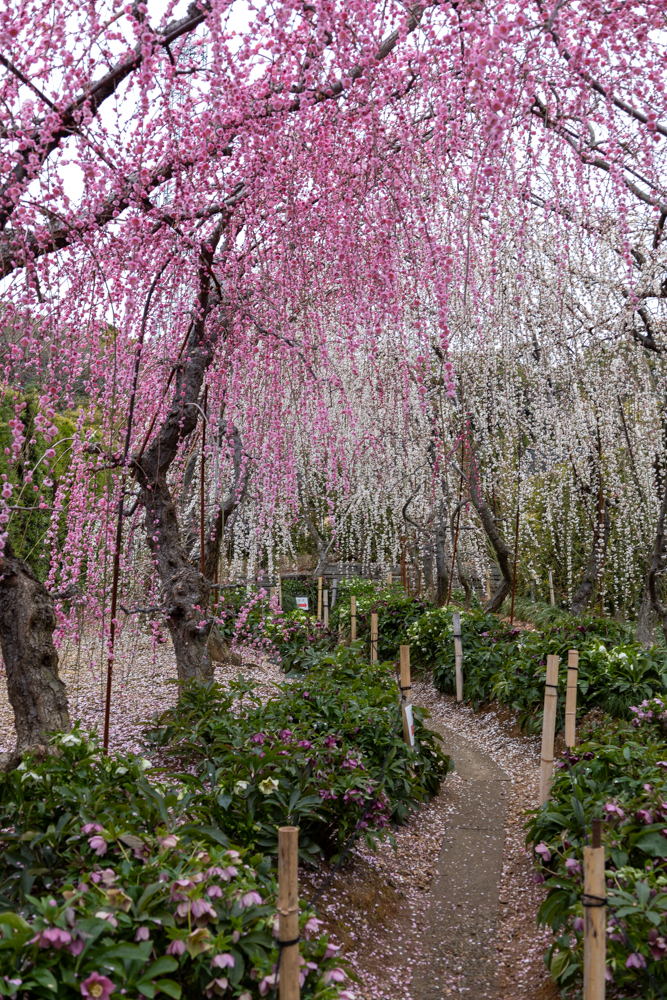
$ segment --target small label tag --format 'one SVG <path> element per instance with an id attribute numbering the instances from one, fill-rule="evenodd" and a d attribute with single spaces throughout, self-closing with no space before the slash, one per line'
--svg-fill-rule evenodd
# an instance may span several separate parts
<path id="1" fill-rule="evenodd" d="M 410 740 L 410 746 L 414 747 L 415 743 L 414 734 L 414 726 L 413 709 L 412 704 L 407 703 L 404 708 Z"/>
<path id="2" fill-rule="evenodd" d="M 296 603 L 297 609 L 309 611 L 309 602 L 308 597 L 304 596 L 296 596 Z"/>

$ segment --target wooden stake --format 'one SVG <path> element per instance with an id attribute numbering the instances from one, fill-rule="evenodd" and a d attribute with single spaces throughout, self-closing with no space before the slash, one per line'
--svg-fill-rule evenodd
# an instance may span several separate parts
<path id="1" fill-rule="evenodd" d="M 565 720 L 565 743 L 568 748 L 573 748 L 576 744 L 576 711 L 577 695 L 578 673 L 578 651 L 574 650 L 569 650 L 568 657 L 567 688 L 566 697 Z"/>
<path id="2" fill-rule="evenodd" d="M 559 659 L 556 655 L 548 654 L 547 663 L 542 741 L 539 798 L 539 805 L 543 805 L 548 800 L 553 774 L 555 728 L 557 705 L 557 692 Z"/>
<path id="3" fill-rule="evenodd" d="M 318 577 L 318 596 L 317 617 L 317 621 L 322 620 L 322 577 Z"/>
<path id="4" fill-rule="evenodd" d="M 299 947 L 297 939 L 299 935 L 298 878 L 298 827 L 279 827 L 279 862 L 278 869 L 279 883 L 278 898 L 279 930 L 279 941 L 294 943 L 282 948 L 279 973 L 279 1000 L 300 1000 L 299 971 Z"/>
<path id="5" fill-rule="evenodd" d="M 555 606 L 555 599 L 553 583 L 553 575 L 551 570 L 549 570 L 549 578 L 550 600 L 551 606 Z"/>
<path id="6" fill-rule="evenodd" d="M 457 703 L 461 703 L 463 699 L 463 680 L 462 673 L 463 655 L 461 633 L 460 612 L 453 612 L 453 619 L 455 658 L 456 696 Z"/>
<path id="7" fill-rule="evenodd" d="M 402 710 L 403 732 L 404 742 L 410 746 L 414 746 L 414 732 L 412 712 L 411 691 L 410 648 L 408 645 L 400 645 L 400 684 L 402 699 Z"/>
<path id="8" fill-rule="evenodd" d="M 593 820 L 593 830 L 592 847 L 584 846 L 584 977 L 583 996 L 584 1000 L 605 1000 L 606 935 L 606 909 L 603 902 L 606 896 L 604 849 L 601 845 L 600 820 Z"/>
<path id="9" fill-rule="evenodd" d="M 487 565 L 486 574 L 486 590 L 487 600 L 491 600 L 491 589 L 490 574 L 490 570 Z"/>
<path id="10" fill-rule="evenodd" d="M 356 596 L 352 595 L 350 601 L 350 640 L 352 641 L 356 640 L 357 636 L 356 600 Z"/>
<path id="11" fill-rule="evenodd" d="M 370 662 L 373 663 L 377 662 L 378 658 L 378 653 L 377 649 L 378 643 L 378 617 L 377 613 L 371 613 L 371 631 L 370 654 Z"/>
<path id="12" fill-rule="evenodd" d="M 278 603 L 280 608 L 282 609 L 282 583 L 280 574 L 278 574 L 277 579 Z"/>
<path id="13" fill-rule="evenodd" d="M 324 589 L 322 593 L 323 601 L 323 622 L 325 627 L 329 627 L 329 618 L 328 589 Z"/>
<path id="14" fill-rule="evenodd" d="M 388 570 L 387 577 L 387 584 L 388 586 L 392 586 L 392 572 Z"/>

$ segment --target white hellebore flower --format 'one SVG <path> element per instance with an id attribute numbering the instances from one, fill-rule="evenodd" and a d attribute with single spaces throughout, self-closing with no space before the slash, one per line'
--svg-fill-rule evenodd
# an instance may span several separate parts
<path id="1" fill-rule="evenodd" d="M 248 782 L 246 781 L 240 780 L 235 783 L 234 789 L 234 793 L 238 795 L 242 793 L 248 786 Z"/>
<path id="2" fill-rule="evenodd" d="M 268 795 L 278 789 L 279 785 L 278 779 L 267 778 L 259 783 L 259 788 L 264 795 Z"/>
<path id="3" fill-rule="evenodd" d="M 64 746 L 78 746 L 83 741 L 76 736 L 72 734 L 68 734 L 63 736 L 60 743 Z"/>

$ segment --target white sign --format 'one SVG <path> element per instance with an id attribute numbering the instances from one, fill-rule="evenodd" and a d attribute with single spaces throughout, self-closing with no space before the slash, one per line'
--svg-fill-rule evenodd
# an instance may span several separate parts
<path id="1" fill-rule="evenodd" d="M 297 609 L 309 611 L 309 604 L 308 597 L 304 596 L 296 596 L 296 603 Z"/>
<path id="2" fill-rule="evenodd" d="M 415 743 L 414 734 L 414 727 L 413 708 L 412 704 L 408 703 L 404 707 L 410 740 L 410 746 L 414 747 Z"/>

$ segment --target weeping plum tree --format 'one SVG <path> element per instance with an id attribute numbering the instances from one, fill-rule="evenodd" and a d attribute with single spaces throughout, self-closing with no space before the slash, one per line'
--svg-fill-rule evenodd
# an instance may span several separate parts
<path id="1" fill-rule="evenodd" d="M 665 12 L 661 3 L 605 9 L 593 0 L 546 9 L 539 3 L 390 3 L 286 0 L 238 12 L 234 0 L 198 0 L 176 19 L 171 5 L 157 24 L 143 2 L 124 9 L 60 0 L 46 20 L 40 3 L 22 0 L 8 5 L 2 22 L 2 111 L 0 199 L 0 258 L 6 290 L 4 319 L 22 334 L 4 355 L 3 380 L 12 385 L 20 371 L 41 386 L 39 433 L 49 438 L 56 408 L 77 412 L 69 480 L 59 486 L 59 499 L 41 494 L 35 499 L 55 509 L 45 548 L 48 588 L 76 584 L 85 569 L 90 614 L 115 625 L 116 595 L 104 587 L 103 554 L 114 556 L 116 589 L 127 586 L 123 526 L 128 482 L 135 481 L 163 617 L 171 632 L 180 677 L 208 679 L 209 572 L 189 556 L 175 498 L 197 420 L 239 428 L 254 467 L 245 545 L 253 553 L 269 542 L 276 510 L 286 501 L 299 510 L 295 440 L 307 438 L 322 481 L 346 495 L 361 442 L 379 442 L 373 421 L 383 422 L 397 448 L 409 431 L 408 386 L 415 388 L 417 410 L 429 407 L 425 365 L 435 342 L 441 355 L 445 398 L 454 395 L 452 339 L 462 344 L 486 303 L 512 294 L 516 313 L 528 289 L 521 267 L 531 230 L 554 215 L 566 229 L 582 218 L 593 245 L 611 212 L 620 220 L 618 263 L 634 290 L 633 259 L 625 234 L 628 198 L 663 219 L 661 162 Z M 487 287 L 477 286 L 478 266 L 510 240 L 517 251 L 513 291 L 498 287 L 492 258 Z M 30 486 L 30 469 L 22 491 L 3 490 L 1 517 L 5 527 Z M 19 413 L 13 423 L 12 460 L 21 457 L 25 430 Z M 360 405 L 370 376 L 375 409 Z M 443 430 L 437 475 L 448 465 Z M 235 479 L 232 454 L 218 471 Z M 221 505 L 209 496 L 209 522 Z M 477 492 L 480 518 L 487 501 Z M 618 58 L 632 44 L 632 59 Z"/>

